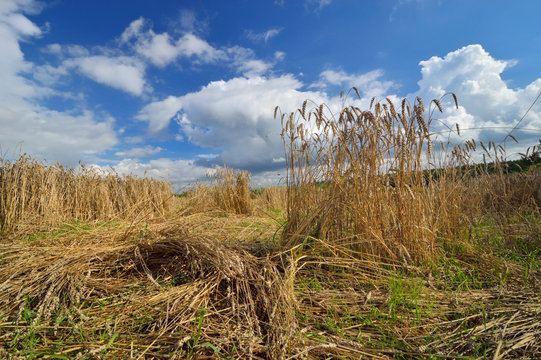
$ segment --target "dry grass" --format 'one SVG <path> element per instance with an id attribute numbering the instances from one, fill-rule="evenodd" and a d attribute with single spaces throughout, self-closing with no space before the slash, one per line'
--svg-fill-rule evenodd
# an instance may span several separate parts
<path id="1" fill-rule="evenodd" d="M 47 354 L 77 359 L 105 358 L 148 359 L 220 358 L 239 359 L 318 359 L 331 357 L 376 359 L 411 358 L 482 356 L 484 350 L 490 358 L 508 359 L 541 356 L 541 334 L 538 284 L 525 288 L 521 281 L 522 269 L 510 263 L 510 278 L 495 288 L 488 283 L 482 290 L 468 278 L 449 279 L 458 269 L 416 267 L 388 260 L 384 262 L 362 260 L 346 248 L 315 238 L 284 253 L 277 252 L 258 258 L 245 250 L 249 247 L 210 235 L 223 219 L 247 219 L 241 215 L 217 219 L 208 230 L 197 226 L 197 219 L 160 220 L 147 225 L 112 224 L 83 229 L 76 224 L 68 232 L 32 240 L 18 238 L 0 243 L 0 355 L 6 359 Z M 488 275 L 495 264 L 487 256 L 487 264 L 477 270 Z M 540 270 L 531 275 L 531 280 L 541 280 Z"/>
<path id="2" fill-rule="evenodd" d="M 287 287 L 287 282 L 268 259 L 257 259 L 239 246 L 218 242 L 213 239 L 193 234 L 175 224 L 167 223 L 149 227 L 144 233 L 132 232 L 122 237 L 114 236 L 126 228 L 79 233 L 74 236 L 61 236 L 29 244 L 22 241 L 13 241 L 1 244 L 2 260 L 0 264 L 0 305 L 3 321 L 17 325 L 12 328 L 1 326 L 0 343 L 8 344 L 17 339 L 25 338 L 33 330 L 52 353 L 59 342 L 65 343 L 65 353 L 75 358 L 98 356 L 106 347 L 91 335 L 104 330 L 115 345 L 108 355 L 117 358 L 131 353 L 132 358 L 153 358 L 158 353 L 176 354 L 176 358 L 182 358 L 233 353 L 238 359 L 251 356 L 278 359 L 290 350 L 296 329 L 292 294 Z M 65 329 L 78 328 L 85 337 L 67 340 Z"/>
<path id="3" fill-rule="evenodd" d="M 251 212 L 250 203 L 250 174 L 246 171 L 240 170 L 236 171 L 225 166 L 224 167 L 216 169 L 216 173 L 212 177 L 213 185 L 212 183 L 211 194 L 217 207 L 227 212 L 232 212 L 238 214 L 247 214 Z"/>
<path id="4" fill-rule="evenodd" d="M 0 231 L 7 232 L 30 225 L 56 224 L 66 220 L 78 220 L 82 221 L 120 219 L 130 219 L 139 216 L 146 217 L 163 216 L 168 210 L 172 195 L 170 184 L 152 179 L 112 174 L 104 175 L 83 167 L 78 173 L 73 169 L 67 169 L 58 164 L 49 166 L 23 155 L 14 161 L 0 159 Z"/>
<path id="5" fill-rule="evenodd" d="M 184 214 L 193 214 L 218 210 L 224 213 L 235 214 L 250 214 L 252 210 L 252 203 L 250 197 L 250 175 L 247 171 L 239 170 L 235 170 L 224 166 L 215 170 L 215 172 L 208 176 L 211 181 L 211 185 L 199 183 L 194 185 L 191 189 L 187 191 L 184 201 L 179 201 L 180 212 Z"/>
<path id="6" fill-rule="evenodd" d="M 287 200 L 287 188 L 283 186 L 269 186 L 262 189 L 261 193 L 254 196 L 254 204 L 261 209 L 269 210 L 278 209 L 282 209 L 286 208 Z"/>

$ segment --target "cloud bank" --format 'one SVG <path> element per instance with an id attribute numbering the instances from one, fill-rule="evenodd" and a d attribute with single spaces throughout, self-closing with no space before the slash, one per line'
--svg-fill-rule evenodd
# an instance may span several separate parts
<path id="1" fill-rule="evenodd" d="M 0 139 L 2 153 L 16 155 L 20 150 L 36 156 L 73 166 L 90 155 L 102 152 L 114 146 L 118 141 L 117 135 L 114 129 L 114 119 L 105 113 L 96 113 L 83 107 L 70 111 L 59 111 L 42 105 L 45 98 L 60 95 L 53 89 L 39 84 L 26 75 L 32 72 L 34 64 L 26 61 L 20 47 L 20 42 L 29 38 L 43 36 L 40 28 L 27 18 L 25 14 L 34 14 L 40 10 L 39 4 L 31 1 L 4 0 L 0 6 L 0 75 L 2 82 L 0 90 Z"/>

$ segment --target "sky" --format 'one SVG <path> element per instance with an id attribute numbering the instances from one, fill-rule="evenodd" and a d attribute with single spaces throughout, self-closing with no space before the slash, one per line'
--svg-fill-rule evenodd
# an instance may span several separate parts
<path id="1" fill-rule="evenodd" d="M 434 123 L 434 131 L 442 131 L 457 122 L 462 130 L 457 142 L 471 139 L 501 143 L 510 130 L 520 143 L 504 142 L 510 157 L 539 142 L 541 135 L 541 100 L 521 119 L 541 91 L 541 1 L 531 0 L 227 0 L 172 1 L 111 0 L 0 0 L 0 153 L 6 160 L 24 152 L 38 159 L 73 167 L 83 164 L 170 181 L 179 189 L 202 179 L 218 165 L 251 171 L 253 187 L 278 183 L 286 175 L 280 121 L 273 118 L 276 105 L 286 114 L 297 109 L 306 99 L 340 110 L 340 92 L 357 87 L 362 98 L 354 100 L 366 110 L 372 97 L 395 100 L 422 98 L 427 103 L 452 91 L 458 96 L 459 109 L 447 106 Z"/>

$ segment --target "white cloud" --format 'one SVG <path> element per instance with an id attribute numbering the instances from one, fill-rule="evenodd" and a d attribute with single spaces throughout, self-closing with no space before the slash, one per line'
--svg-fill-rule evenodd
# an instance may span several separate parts
<path id="1" fill-rule="evenodd" d="M 41 87 L 23 76 L 36 67 L 24 59 L 19 43 L 29 37 L 42 35 L 38 27 L 25 17 L 25 11 L 35 13 L 40 8 L 36 2 L 28 0 L 20 1 L 3 0 L 0 4 L 0 75 L 2 82 L 0 90 L 0 140 L 3 153 L 14 154 L 19 149 L 32 155 L 51 160 L 64 162 L 64 164 L 73 165 L 90 154 L 95 154 L 106 150 L 118 143 L 114 127 L 114 120 L 106 115 L 100 115 L 84 109 L 62 112 L 49 109 L 39 104 L 41 97 L 56 93 L 53 89 Z"/>
<path id="2" fill-rule="evenodd" d="M 213 159 L 219 156 L 219 154 L 198 154 L 197 156 L 198 158 L 209 159 Z"/>
<path id="3" fill-rule="evenodd" d="M 65 164 L 75 165 L 79 160 L 83 160 L 86 155 L 99 153 L 112 147 L 118 142 L 116 134 L 113 129 L 113 119 L 108 117 L 99 119 L 94 112 L 86 111 L 79 114 L 74 114 L 56 111 L 38 107 L 32 109 L 21 103 L 22 107 L 11 106 L 9 112 L 1 111 L 0 116 L 3 130 L 0 136 L 0 141 L 5 149 L 15 151 L 19 148 L 35 156 L 42 158 L 61 161 Z M 18 114 L 18 121 L 8 121 Z"/>
<path id="4" fill-rule="evenodd" d="M 278 35 L 283 29 L 281 28 L 272 28 L 268 30 L 260 33 L 256 33 L 250 30 L 246 30 L 246 35 L 250 40 L 258 42 L 260 41 L 264 41 L 265 43 L 270 39 Z"/>
<path id="5" fill-rule="evenodd" d="M 326 70 L 321 73 L 319 82 L 310 86 L 313 87 L 325 87 L 329 85 L 341 86 L 342 90 L 346 91 L 355 86 L 364 96 L 371 97 L 380 97 L 386 95 L 396 84 L 391 81 L 381 80 L 384 74 L 382 70 L 378 69 L 360 75 L 352 74 L 348 74 L 343 71 Z"/>
<path id="6" fill-rule="evenodd" d="M 117 57 L 110 57 L 99 55 L 94 56 L 75 58 L 66 61 L 64 65 L 69 67 L 73 66 L 77 68 L 81 73 L 97 82 L 129 93 L 133 95 L 142 95 L 145 88 L 145 81 L 144 77 L 145 71 L 144 66 L 133 58 L 121 56 Z"/>
<path id="7" fill-rule="evenodd" d="M 148 157 L 156 155 L 162 151 L 163 149 L 160 147 L 153 147 L 149 145 L 146 145 L 148 146 L 133 148 L 126 151 L 115 152 L 115 156 L 116 156 L 128 158 L 135 158 Z"/>
<path id="8" fill-rule="evenodd" d="M 443 115 L 436 110 L 433 114 L 433 130 L 441 133 L 440 139 L 447 140 L 447 136 L 454 144 L 462 142 L 468 137 L 476 140 L 501 142 L 526 111 L 541 89 L 541 79 L 537 79 L 524 88 L 511 88 L 502 77 L 502 73 L 508 68 L 517 64 L 517 60 L 501 60 L 493 58 L 481 45 L 469 45 L 449 53 L 443 57 L 434 56 L 429 59 L 420 62 L 421 78 L 418 83 L 420 89 L 407 96 L 412 104 L 416 96 L 421 97 L 427 106 L 432 99 L 440 99 L 444 94 L 452 92 L 457 95 L 459 103 L 458 110 L 454 105 L 451 95 L 445 98 Z M 361 75 L 344 73 L 345 71 L 327 70 L 322 72 L 318 83 L 309 86 L 313 88 L 327 88 L 331 85 L 340 87 L 345 90 L 353 86 L 357 87 L 363 97 L 359 102 L 362 108 L 368 108 L 367 98 L 388 96 L 394 101 L 400 99 L 392 93 L 397 83 L 383 80 L 383 70 L 375 70 Z M 537 143 L 540 133 L 520 129 L 541 129 L 541 103 L 534 107 L 513 134 L 519 139 L 520 143 L 516 144 L 512 141 L 506 141 L 510 155 Z M 453 129 L 456 123 L 461 130 L 461 136 L 448 130 Z"/>
<path id="9" fill-rule="evenodd" d="M 286 54 L 285 52 L 280 51 L 276 51 L 274 54 L 274 56 L 277 61 L 281 61 L 285 58 Z"/>
<path id="10" fill-rule="evenodd" d="M 131 22 L 130 24 L 124 31 L 121 35 L 120 39 L 122 43 L 126 43 L 135 38 L 137 39 L 140 35 L 144 26 L 145 26 L 145 20 L 142 16 L 140 18 Z"/>
<path id="11" fill-rule="evenodd" d="M 412 104 L 416 96 L 422 97 L 427 107 L 431 99 L 439 99 L 442 95 L 452 92 L 458 96 L 459 108 L 455 109 L 451 95 L 445 98 L 443 115 L 437 111 L 433 113 L 433 130 L 443 135 L 440 139 L 446 140 L 448 136 L 453 143 L 463 142 L 467 138 L 473 138 L 477 140 L 501 142 L 526 111 L 541 89 L 541 79 L 537 79 L 524 88 L 511 88 L 502 77 L 503 72 L 508 68 L 517 64 L 517 60 L 500 60 L 493 57 L 480 45 L 470 45 L 449 53 L 443 57 L 434 56 L 429 59 L 420 62 L 421 78 L 418 83 L 420 89 L 407 96 Z M 362 108 L 369 107 L 365 99 L 374 96 L 380 98 L 389 97 L 394 101 L 400 99 L 393 94 L 396 82 L 383 80 L 383 70 L 376 70 L 363 74 L 351 74 L 335 70 L 322 71 L 318 82 L 309 87 L 326 89 L 330 86 L 339 86 L 345 91 L 353 86 L 357 87 L 363 97 L 359 102 Z M 521 129 L 541 129 L 541 103 L 538 103 L 513 133 L 520 140 L 519 145 L 509 140 L 506 144 L 510 154 L 515 153 L 537 143 L 540 133 Z M 450 131 L 456 123 L 461 130 L 461 136 Z"/>
<path id="12" fill-rule="evenodd" d="M 146 106 L 140 111 L 136 117 L 138 120 L 147 121 L 149 124 L 149 131 L 153 134 L 160 132 L 168 126 L 172 118 L 182 106 L 182 102 L 181 98 L 170 96 L 163 100 L 154 102 Z"/>
<path id="13" fill-rule="evenodd" d="M 143 136 L 127 136 L 123 139 L 126 144 L 139 144 L 143 143 L 145 139 L 144 138 Z"/>
<path id="14" fill-rule="evenodd" d="M 272 68 L 274 64 L 272 63 L 257 59 L 253 50 L 246 48 L 238 46 L 233 46 L 225 50 L 226 58 L 237 71 L 237 72 L 242 74 L 248 77 L 251 77 L 263 75 Z"/>
<path id="15" fill-rule="evenodd" d="M 215 47 L 192 31 L 173 36 L 167 33 L 156 34 L 142 18 L 131 23 L 121 36 L 120 41 L 128 46 L 120 50 L 87 49 L 78 45 L 50 44 L 44 51 L 58 57 L 59 66 L 33 64 L 25 60 L 19 43 L 43 35 L 43 31 L 25 16 L 25 9 L 36 9 L 31 0 L 5 0 L 0 3 L 0 74 L 3 83 L 0 90 L 0 143 L 4 152 L 18 149 L 69 165 L 111 149 L 118 144 L 118 133 L 114 128 L 114 119 L 105 113 L 92 112 L 77 102 L 72 111 L 57 111 L 42 105 L 44 97 L 59 94 L 51 87 L 73 70 L 102 84 L 136 95 L 142 95 L 150 87 L 145 80 L 145 67 L 149 64 L 164 67 L 180 59 L 188 61 L 193 65 L 218 64 L 232 68 L 244 76 L 224 81 L 213 81 L 197 91 L 180 96 L 170 96 L 149 104 L 139 111 L 135 119 L 147 122 L 150 133 L 155 134 L 167 129 L 173 118 L 179 141 L 187 141 L 209 151 L 191 160 L 156 159 L 142 162 L 136 158 L 156 156 L 162 151 L 161 147 L 146 145 L 142 136 L 134 136 L 124 141 L 139 145 L 116 152 L 116 156 L 124 158 L 116 165 L 119 171 L 147 174 L 182 185 L 203 177 L 209 167 L 224 164 L 252 171 L 257 184 L 283 176 L 284 157 L 280 121 L 273 118 L 274 106 L 279 105 L 286 112 L 296 110 L 305 99 L 327 104 L 334 110 L 340 106 L 340 100 L 323 92 L 303 90 L 305 85 L 292 75 L 269 76 L 273 62 L 282 60 L 285 54 L 277 51 L 270 62 L 257 58 L 253 50 L 237 46 Z M 526 111 L 541 89 L 541 78 L 525 86 L 513 88 L 501 77 L 505 70 L 515 64 L 516 60 L 497 60 L 479 45 L 469 45 L 440 57 L 436 56 L 420 62 L 421 77 L 418 89 L 410 97 L 420 96 L 427 102 L 450 91 L 457 94 L 461 107 L 446 106 L 443 114 L 435 113 L 434 128 L 446 130 L 440 121 L 450 126 L 458 122 L 464 136 L 499 142 Z M 398 98 L 392 94 L 394 82 L 385 79 L 383 71 L 378 69 L 364 74 L 349 74 L 334 68 L 321 72 L 318 84 L 310 85 L 321 89 L 358 87 L 363 99 L 355 100 L 365 109 L 371 96 Z M 537 103 L 519 127 L 541 129 L 541 103 Z M 514 133 L 523 142 L 512 149 L 522 149 L 537 142 L 538 135 L 516 129 Z M 126 49 L 134 56 L 122 56 Z M 316 2 L 325 6 L 328 1 Z"/>
<path id="16" fill-rule="evenodd" d="M 148 22 L 143 18 L 139 18 L 131 23 L 121 36 L 120 39 L 122 43 L 131 43 L 137 53 L 149 60 L 150 62 L 159 67 L 164 67 L 173 62 L 179 57 L 194 58 L 199 62 L 210 63 L 215 61 L 221 57 L 221 52 L 213 47 L 205 41 L 192 33 L 187 33 L 175 40 L 167 33 L 156 34 L 153 30 Z"/>
<path id="17" fill-rule="evenodd" d="M 76 70 L 82 75 L 96 82 L 131 94 L 137 96 L 143 95 L 145 91 L 149 92 L 153 89 L 146 83 L 145 76 L 145 64 L 136 58 L 127 56 L 101 55 L 92 55 L 88 49 L 79 45 L 62 45 L 54 43 L 46 46 L 42 51 L 57 56 L 61 61 L 60 65 L 54 66 L 47 64 L 33 67 L 32 72 L 33 77 L 44 85 L 51 86 L 58 82 L 62 78 L 72 76 L 72 70 Z M 114 53 L 114 51 L 101 49 L 99 52 Z"/>
<path id="18" fill-rule="evenodd" d="M 255 188 L 276 185 L 285 185 L 286 171 L 285 167 L 281 169 L 276 169 L 272 171 L 263 171 L 252 175 L 251 180 L 251 186 Z"/>
<path id="19" fill-rule="evenodd" d="M 175 40 L 171 35 L 165 32 L 160 34 L 154 32 L 149 22 L 143 18 L 139 18 L 131 23 L 120 37 L 120 43 L 130 45 L 137 54 L 154 65 L 162 68 L 180 59 L 190 60 L 194 65 L 209 64 L 219 64 L 233 67 L 240 73 L 250 76 L 260 75 L 268 71 L 274 64 L 258 59 L 252 49 L 236 46 L 216 48 L 200 37 L 191 32 L 185 33 Z"/>
<path id="20" fill-rule="evenodd" d="M 2 21 L 4 22 L 9 26 L 17 33 L 24 36 L 28 36 L 33 37 L 41 35 L 41 30 L 25 16 L 19 13 L 12 13 L 10 14 L 4 14 Z"/>
<path id="21" fill-rule="evenodd" d="M 208 175 L 214 171 L 205 166 L 198 165 L 197 160 L 173 159 L 161 158 L 142 162 L 136 159 L 126 158 L 115 164 L 114 168 L 117 173 L 124 174 L 131 174 L 143 177 L 150 177 L 161 180 L 164 180 L 172 183 L 175 191 L 180 192 L 184 190 L 189 186 L 201 182 L 208 181 Z M 252 175 L 250 184 L 254 187 L 260 187 L 278 184 L 284 184 L 285 172 L 285 168 L 269 171 L 263 171 Z M 199 156 L 204 158 L 213 159 L 217 155 L 211 154 L 207 156 Z M 90 165 L 98 170 L 103 168 L 98 165 Z"/>
<path id="22" fill-rule="evenodd" d="M 168 181 L 175 185 L 176 191 L 181 191 L 183 186 L 193 184 L 197 181 L 204 180 L 209 169 L 205 167 L 197 165 L 194 160 L 189 160 L 179 159 L 175 160 L 164 158 L 156 159 L 145 162 L 140 162 L 139 160 L 127 158 L 114 165 L 115 170 L 121 174 L 133 174 L 142 177 L 151 177 L 156 179 Z"/>
<path id="23" fill-rule="evenodd" d="M 65 51 L 69 56 L 76 57 L 80 57 L 89 56 L 89 52 L 85 47 L 78 45 L 69 45 L 65 47 Z"/>
<path id="24" fill-rule="evenodd" d="M 218 58 L 217 51 L 205 41 L 192 34 L 185 34 L 174 43 L 167 32 L 162 34 L 153 34 L 148 40 L 140 40 L 136 45 L 136 51 L 140 54 L 146 57 L 156 66 L 163 67 L 174 61 L 180 56 L 188 58 L 195 57 L 199 62 L 209 63 L 214 61 Z"/>
<path id="25" fill-rule="evenodd" d="M 41 50 L 45 53 L 52 54 L 57 56 L 61 56 L 63 51 L 62 47 L 61 45 L 57 43 L 52 43 L 54 44 L 49 44 L 44 48 Z"/>
<path id="26" fill-rule="evenodd" d="M 34 66 L 32 75 L 34 79 L 46 86 L 51 86 L 57 83 L 63 77 L 69 75 L 68 69 L 64 66 L 55 67 L 48 64 L 38 66 Z"/>
<path id="27" fill-rule="evenodd" d="M 246 76 L 250 77 L 257 76 L 261 75 L 267 72 L 272 66 L 272 64 L 264 62 L 265 61 L 254 59 L 245 60 L 239 63 L 237 69 L 241 73 L 242 73 Z"/>
<path id="28" fill-rule="evenodd" d="M 427 60 L 420 62 L 422 78 L 418 83 L 419 91 L 414 95 L 419 95 L 427 102 L 432 99 L 437 99 L 446 93 L 452 92 L 457 95 L 460 108 L 454 111 L 448 103 L 449 110 L 440 115 L 435 113 L 439 120 L 449 126 L 458 123 L 463 130 L 463 137 L 470 137 L 483 140 L 492 140 L 499 143 L 524 114 L 541 89 L 541 79 L 537 79 L 524 88 L 510 88 L 501 76 L 505 69 L 515 64 L 515 60 L 507 61 L 495 59 L 480 45 L 470 45 L 449 53 L 442 58 L 435 56 Z M 523 121 L 519 127 L 541 129 L 541 104 L 537 104 Z M 512 146 L 511 151 L 537 143 L 538 134 L 519 130 L 512 133 L 523 141 L 518 145 L 507 143 Z M 439 126 L 443 131 L 446 126 Z M 438 122 L 433 123 L 438 127 Z"/>
<path id="29" fill-rule="evenodd" d="M 194 56 L 198 58 L 201 62 L 213 62 L 217 60 L 222 56 L 219 51 L 218 51 L 204 40 L 191 33 L 188 33 L 183 36 L 177 40 L 176 45 L 181 55 L 186 57 L 190 57 Z"/>
<path id="30" fill-rule="evenodd" d="M 168 34 L 164 33 L 165 34 L 156 34 L 146 41 L 142 41 L 136 45 L 136 51 L 146 57 L 155 65 L 162 67 L 172 62 L 180 55 L 180 51 L 171 40 Z"/>
<path id="31" fill-rule="evenodd" d="M 273 117 L 274 107 L 279 104 L 285 111 L 295 111 L 307 98 L 319 102 L 325 102 L 329 100 L 319 93 L 298 91 L 302 84 L 291 75 L 284 75 L 276 78 L 255 77 L 249 78 L 236 78 L 226 81 L 218 81 L 212 82 L 199 91 L 179 97 L 170 97 L 164 100 L 147 105 L 139 114 L 139 119 L 148 121 L 151 128 L 156 128 L 155 124 L 164 129 L 174 117 L 180 129 L 181 137 L 200 147 L 215 149 L 222 152 L 217 158 L 198 162 L 207 166 L 225 163 L 232 167 L 244 168 L 256 172 L 283 167 L 283 162 L 277 163 L 272 160 L 283 157 L 283 144 L 280 136 L 281 130 L 280 120 Z"/>
<path id="32" fill-rule="evenodd" d="M 3 0 L 0 4 L 0 15 L 2 18 L 7 15 L 18 13 L 24 13 L 32 15 L 37 14 L 42 10 L 45 5 L 41 2 L 33 0 Z"/>

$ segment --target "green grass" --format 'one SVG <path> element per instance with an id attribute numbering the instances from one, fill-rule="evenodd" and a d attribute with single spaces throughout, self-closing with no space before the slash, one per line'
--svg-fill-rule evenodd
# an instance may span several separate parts
<path id="1" fill-rule="evenodd" d="M 44 240 L 50 240 L 61 237 L 72 236 L 76 236 L 86 232 L 98 231 L 106 229 L 113 230 L 118 229 L 122 225 L 119 221 L 95 222 L 87 222 L 77 220 L 70 222 L 66 222 L 51 230 L 38 232 L 24 238 L 29 242 Z"/>

